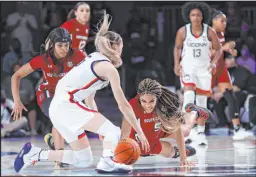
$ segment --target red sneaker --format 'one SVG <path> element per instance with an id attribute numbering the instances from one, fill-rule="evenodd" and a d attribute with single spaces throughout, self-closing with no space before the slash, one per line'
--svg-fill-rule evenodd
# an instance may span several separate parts
<path id="1" fill-rule="evenodd" d="M 198 116 L 197 119 L 202 119 L 206 121 L 207 120 L 210 118 L 211 119 L 213 119 L 214 116 L 213 113 L 206 108 L 201 107 L 196 105 L 192 103 L 188 103 L 185 107 L 186 112 L 196 111 Z"/>

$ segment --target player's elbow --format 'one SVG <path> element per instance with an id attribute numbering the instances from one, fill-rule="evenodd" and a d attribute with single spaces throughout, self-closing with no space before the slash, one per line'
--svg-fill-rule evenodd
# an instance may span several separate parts
<path id="1" fill-rule="evenodd" d="M 21 75 L 17 72 L 16 72 L 12 75 L 11 80 L 13 81 L 20 80 L 21 79 Z"/>
<path id="2" fill-rule="evenodd" d="M 130 107 L 129 103 L 127 103 L 124 101 L 118 104 L 119 109 L 123 114 L 123 112 L 127 112 L 128 111 Z"/>

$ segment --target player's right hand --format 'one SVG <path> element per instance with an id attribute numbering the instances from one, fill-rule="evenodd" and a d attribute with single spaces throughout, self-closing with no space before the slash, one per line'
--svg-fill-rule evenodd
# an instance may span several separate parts
<path id="1" fill-rule="evenodd" d="M 150 150 L 149 142 L 148 141 L 144 134 L 145 133 L 139 134 L 137 132 L 137 136 L 141 144 L 142 150 L 146 152 L 149 152 Z"/>
<path id="2" fill-rule="evenodd" d="M 191 167 L 195 166 L 195 163 L 187 160 L 188 159 L 185 159 L 180 161 L 180 166 L 184 166 Z"/>
<path id="3" fill-rule="evenodd" d="M 19 101 L 15 101 L 14 103 L 14 107 L 11 114 L 13 116 L 13 120 L 18 120 L 18 119 L 22 118 L 22 114 L 23 108 L 25 111 L 29 111 L 27 109 L 20 100 Z"/>
<path id="4" fill-rule="evenodd" d="M 180 76 L 180 64 L 175 64 L 174 71 L 174 73 L 178 76 Z"/>

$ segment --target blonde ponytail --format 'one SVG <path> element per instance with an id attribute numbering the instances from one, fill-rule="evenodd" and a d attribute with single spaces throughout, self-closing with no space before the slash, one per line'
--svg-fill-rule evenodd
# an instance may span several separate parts
<path id="1" fill-rule="evenodd" d="M 98 24 L 98 28 L 100 24 L 101 25 L 96 34 L 95 40 L 95 44 L 96 50 L 109 58 L 114 66 L 119 67 L 122 63 L 122 61 L 120 57 L 120 54 L 112 48 L 112 45 L 115 44 L 119 45 L 122 41 L 122 39 L 120 35 L 112 31 L 108 31 L 110 25 L 112 20 L 112 17 L 104 11 L 104 15 L 103 20 L 101 20 Z"/>

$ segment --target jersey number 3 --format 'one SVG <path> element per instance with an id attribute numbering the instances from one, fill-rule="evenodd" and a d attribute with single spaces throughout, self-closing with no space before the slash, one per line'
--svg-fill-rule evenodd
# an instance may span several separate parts
<path id="1" fill-rule="evenodd" d="M 193 49 L 193 54 L 194 58 L 202 56 L 201 55 L 201 49 Z"/>

